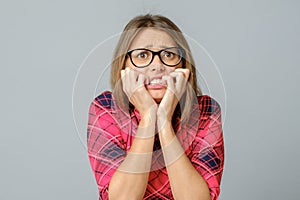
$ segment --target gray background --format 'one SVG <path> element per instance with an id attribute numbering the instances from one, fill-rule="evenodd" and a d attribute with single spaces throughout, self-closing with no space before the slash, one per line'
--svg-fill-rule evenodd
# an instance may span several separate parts
<path id="1" fill-rule="evenodd" d="M 299 127 L 300 96 L 299 92 L 300 42 L 299 36 L 300 2 L 291 0 L 281 1 L 276 0 L 270 1 L 184 1 L 143 1 L 139 0 L 125 1 L 50 1 L 36 0 L 22 1 L 1 1 L 0 8 L 1 35 L 0 40 L 1 91 L 0 182 L 0 200 L 29 199 L 97 199 L 97 187 L 88 162 L 86 150 L 78 133 L 73 119 L 72 104 L 73 85 L 78 69 L 90 51 L 98 44 L 112 35 L 120 32 L 129 19 L 137 15 L 149 12 L 162 14 L 168 16 L 187 34 L 204 45 L 218 66 L 225 85 L 226 93 L 226 117 L 224 127 L 224 133 L 226 149 L 226 162 L 222 185 L 221 199 L 228 200 L 278 199 L 293 200 L 299 199 L 300 172 L 299 149 Z M 90 92 L 88 96 L 83 94 L 81 108 L 87 109 L 94 92 Z M 96 90 L 88 84 L 82 87 L 90 91 Z M 82 125 L 78 126 L 79 133 Z"/>

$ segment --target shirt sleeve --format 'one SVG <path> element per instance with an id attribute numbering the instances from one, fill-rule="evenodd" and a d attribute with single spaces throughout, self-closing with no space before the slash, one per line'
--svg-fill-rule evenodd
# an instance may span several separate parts
<path id="1" fill-rule="evenodd" d="M 99 194 L 99 199 L 108 199 L 108 186 L 111 179 L 114 173 L 119 166 L 123 161 L 125 157 L 126 153 L 119 126 L 116 119 L 114 118 L 112 109 L 111 108 L 111 100 L 108 95 L 99 95 L 90 105 L 88 120 L 87 136 L 88 156 L 92 170 L 94 174 L 98 186 Z"/>
<path id="2" fill-rule="evenodd" d="M 211 200 L 217 200 L 220 192 L 220 185 L 223 171 L 224 163 L 224 147 L 222 126 L 221 117 L 221 109 L 218 103 L 213 99 L 208 96 L 204 96 L 200 102 L 200 120 L 197 133 L 192 145 L 193 146 L 192 155 L 191 161 L 194 166 L 199 172 L 206 181 L 209 187 Z"/>

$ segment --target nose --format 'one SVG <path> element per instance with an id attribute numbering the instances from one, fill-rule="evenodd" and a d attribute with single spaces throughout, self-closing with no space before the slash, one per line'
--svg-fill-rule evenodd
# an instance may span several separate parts
<path id="1" fill-rule="evenodd" d="M 150 65 L 151 71 L 163 71 L 165 70 L 165 66 L 164 65 L 161 61 L 158 55 L 154 55 L 152 63 Z"/>

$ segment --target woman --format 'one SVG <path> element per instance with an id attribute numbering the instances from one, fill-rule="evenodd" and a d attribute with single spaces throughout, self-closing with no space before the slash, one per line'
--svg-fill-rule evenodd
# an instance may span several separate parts
<path id="1" fill-rule="evenodd" d="M 98 185 L 99 193 L 99 199 L 186 199 L 190 200 L 195 199 L 217 199 L 220 192 L 220 183 L 222 175 L 224 162 L 224 154 L 220 105 L 215 100 L 206 95 L 202 95 L 197 83 L 195 65 L 188 45 L 180 29 L 166 17 L 148 14 L 136 17 L 129 22 L 125 28 L 116 47 L 111 72 L 111 84 L 114 92 L 106 91 L 94 99 L 90 106 L 88 128 L 88 152 L 90 163 Z"/>

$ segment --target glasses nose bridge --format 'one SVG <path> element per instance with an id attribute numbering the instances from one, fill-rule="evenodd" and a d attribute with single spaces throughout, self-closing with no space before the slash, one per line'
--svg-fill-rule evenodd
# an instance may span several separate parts
<path id="1" fill-rule="evenodd" d="M 150 64 L 154 61 L 156 54 L 158 56 L 159 60 L 162 64 L 164 64 L 162 60 L 161 55 L 162 50 L 158 51 L 151 51 L 152 55 L 151 63 Z"/>

